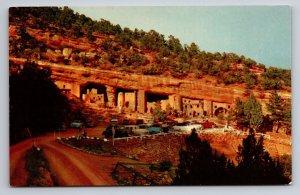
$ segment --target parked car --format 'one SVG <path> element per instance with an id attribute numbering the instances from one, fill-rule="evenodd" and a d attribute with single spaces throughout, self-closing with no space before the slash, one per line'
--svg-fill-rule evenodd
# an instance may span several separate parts
<path id="1" fill-rule="evenodd" d="M 166 133 L 170 131 L 168 130 L 171 130 L 173 126 L 174 126 L 178 123 L 176 121 L 168 120 L 167 120 L 163 122 L 161 126 L 164 133 L 165 132 Z"/>
<path id="2" fill-rule="evenodd" d="M 111 119 L 110 124 L 113 125 L 117 125 L 118 123 L 118 119 Z"/>
<path id="3" fill-rule="evenodd" d="M 139 124 L 137 129 L 134 129 L 132 130 L 133 134 L 137 135 L 141 135 L 148 134 L 148 130 L 145 128 L 147 128 L 146 125 L 142 124 Z"/>
<path id="4" fill-rule="evenodd" d="M 124 119 L 122 123 L 122 125 L 129 125 L 130 124 L 130 120 L 126 119 Z"/>
<path id="5" fill-rule="evenodd" d="M 117 126 L 119 125 L 115 126 L 114 125 L 115 130 L 115 134 L 114 136 L 115 138 L 122 137 L 128 137 L 129 135 L 129 131 L 124 128 L 121 127 L 123 126 Z M 109 125 L 102 134 L 107 138 L 111 138 L 112 136 L 112 127 L 114 126 L 110 125 Z"/>
<path id="6" fill-rule="evenodd" d="M 146 124 L 147 127 L 149 127 L 153 126 L 154 122 L 154 120 L 149 120 Z"/>
<path id="7" fill-rule="evenodd" d="M 207 122 L 200 123 L 203 127 L 204 129 L 208 128 L 212 128 L 216 127 L 216 124 L 214 122 L 206 121 Z"/>
<path id="8" fill-rule="evenodd" d="M 71 128 L 82 128 L 83 126 L 83 122 L 80 120 L 75 120 L 71 122 L 70 125 Z"/>
<path id="9" fill-rule="evenodd" d="M 185 122 L 183 123 L 179 123 L 171 128 L 175 131 L 178 131 L 187 133 L 191 133 L 193 129 L 196 129 L 194 130 L 199 131 L 203 129 L 203 126 L 200 124 L 194 124 L 189 122 Z"/>
<path id="10" fill-rule="evenodd" d="M 153 124 L 152 126 L 147 128 L 147 129 L 150 135 L 151 134 L 163 132 L 161 131 L 163 130 L 160 124 Z"/>
<path id="11" fill-rule="evenodd" d="M 121 125 L 120 124 L 119 129 L 127 131 L 129 135 L 132 135 L 133 134 L 133 130 L 137 129 L 140 127 L 137 125 Z"/>
<path id="12" fill-rule="evenodd" d="M 136 125 L 139 125 L 144 124 L 144 120 L 142 119 L 137 119 L 136 121 Z"/>

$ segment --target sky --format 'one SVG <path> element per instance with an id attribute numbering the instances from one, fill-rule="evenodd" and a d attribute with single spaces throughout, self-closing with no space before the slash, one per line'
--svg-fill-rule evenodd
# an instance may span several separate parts
<path id="1" fill-rule="evenodd" d="M 74 11 L 87 16 L 95 20 L 105 19 L 114 24 L 119 24 L 122 28 L 128 27 L 132 30 L 136 28 L 148 31 L 152 29 L 162 34 L 167 38 L 170 34 L 180 39 L 182 44 L 190 44 L 194 42 L 198 45 L 200 49 L 210 52 L 232 52 L 252 59 L 267 66 L 273 66 L 291 69 L 291 8 L 288 6 L 225 6 L 221 7 L 217 6 L 170 7 L 127 7 L 123 7 L 71 7 Z"/>

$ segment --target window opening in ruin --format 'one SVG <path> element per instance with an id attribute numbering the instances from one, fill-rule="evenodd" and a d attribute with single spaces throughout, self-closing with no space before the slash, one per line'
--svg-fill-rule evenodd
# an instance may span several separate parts
<path id="1" fill-rule="evenodd" d="M 93 100 L 97 100 L 100 94 L 103 94 L 104 100 L 104 102 L 107 102 L 108 101 L 106 87 L 104 85 L 100 85 L 95 83 L 87 83 L 86 85 L 81 87 L 81 99 L 82 99 L 84 94 L 88 94 L 91 93 L 93 89 L 96 90 L 97 90 L 97 92 L 93 98 L 91 97 Z"/>
<path id="2" fill-rule="evenodd" d="M 226 114 L 227 113 L 227 109 L 222 107 L 218 107 L 220 108 L 216 109 L 214 115 L 217 116 L 221 114 Z"/>
<path id="3" fill-rule="evenodd" d="M 121 88 L 117 88 L 116 91 L 116 99 L 115 101 L 117 106 L 119 107 L 123 107 L 127 108 L 131 107 L 134 111 L 136 108 L 137 95 L 136 92 L 133 90 L 125 89 Z"/>

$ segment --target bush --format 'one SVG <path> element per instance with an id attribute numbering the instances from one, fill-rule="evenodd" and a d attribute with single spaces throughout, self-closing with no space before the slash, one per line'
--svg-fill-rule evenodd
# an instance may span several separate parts
<path id="1" fill-rule="evenodd" d="M 165 161 L 161 161 L 159 164 L 159 170 L 163 172 L 164 171 L 169 171 L 171 169 L 172 165 L 171 161 L 167 160 L 163 160 Z"/>
<path id="2" fill-rule="evenodd" d="M 282 85 L 280 80 L 274 79 L 264 78 L 261 80 L 261 84 L 264 89 L 269 90 L 278 90 L 282 89 Z"/>
<path id="3" fill-rule="evenodd" d="M 26 169 L 28 173 L 27 184 L 29 186 L 51 186 L 55 185 L 55 180 L 51 174 L 48 161 L 45 157 L 43 150 L 40 150 L 40 149 L 33 146 L 30 150 L 27 151 L 25 159 L 26 159 L 25 165 L 25 169 Z"/>
<path id="4" fill-rule="evenodd" d="M 246 84 L 247 88 L 252 88 L 256 85 L 257 81 L 256 76 L 252 73 L 246 73 L 246 75 L 244 75 L 244 81 Z"/>
<path id="5" fill-rule="evenodd" d="M 144 75 L 158 75 L 162 74 L 162 70 L 159 70 L 161 69 L 157 66 L 152 65 L 152 66 L 149 67 L 144 69 L 143 72 Z"/>
<path id="6" fill-rule="evenodd" d="M 287 154 L 283 155 L 279 157 L 279 162 L 282 164 L 283 168 L 283 172 L 284 176 L 290 179 L 291 181 L 292 177 L 292 156 Z"/>

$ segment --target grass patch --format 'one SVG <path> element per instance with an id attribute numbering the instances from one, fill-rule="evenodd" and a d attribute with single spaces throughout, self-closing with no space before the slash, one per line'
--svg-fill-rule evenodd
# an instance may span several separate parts
<path id="1" fill-rule="evenodd" d="M 25 169 L 26 169 L 28 173 L 27 184 L 29 186 L 54 186 L 58 185 L 50 170 L 49 163 L 44 154 L 43 150 L 35 147 L 33 147 L 27 151 L 25 159 Z"/>

